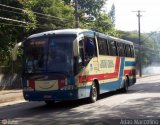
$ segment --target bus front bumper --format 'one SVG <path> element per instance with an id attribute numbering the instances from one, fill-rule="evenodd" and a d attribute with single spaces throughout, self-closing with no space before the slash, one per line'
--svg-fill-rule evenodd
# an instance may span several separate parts
<path id="1" fill-rule="evenodd" d="M 70 100 L 74 100 L 78 99 L 78 90 L 62 90 L 64 91 L 58 90 L 54 90 L 56 91 L 23 91 L 23 95 L 25 99 L 25 100 L 32 101 L 38 101 L 53 100 L 57 101 Z"/>

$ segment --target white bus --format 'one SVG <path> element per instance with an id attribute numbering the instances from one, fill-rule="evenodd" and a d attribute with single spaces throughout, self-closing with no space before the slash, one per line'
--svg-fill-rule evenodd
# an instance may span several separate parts
<path id="1" fill-rule="evenodd" d="M 129 86 L 135 84 L 136 80 L 135 63 L 136 65 L 135 59 L 134 46 L 132 42 L 124 40 L 100 33 L 94 31 L 83 29 L 65 29 L 61 30 L 56 30 L 35 34 L 30 36 L 22 43 L 17 44 L 14 49 L 15 54 L 19 44 L 23 46 L 23 71 L 22 80 L 24 99 L 31 101 L 44 101 L 48 104 L 51 104 L 55 101 L 72 100 L 85 98 L 89 98 L 90 102 L 95 102 L 99 94 L 105 93 L 110 91 L 114 91 L 119 89 L 125 92 L 127 91 Z"/>

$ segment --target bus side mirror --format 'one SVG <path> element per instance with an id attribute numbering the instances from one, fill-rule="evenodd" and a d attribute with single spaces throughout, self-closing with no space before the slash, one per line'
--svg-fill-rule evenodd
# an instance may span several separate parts
<path id="1" fill-rule="evenodd" d="M 20 43 L 17 43 L 14 47 L 12 51 L 12 60 L 15 61 L 17 60 L 17 56 L 19 47 L 22 46 L 22 42 L 18 42 Z"/>

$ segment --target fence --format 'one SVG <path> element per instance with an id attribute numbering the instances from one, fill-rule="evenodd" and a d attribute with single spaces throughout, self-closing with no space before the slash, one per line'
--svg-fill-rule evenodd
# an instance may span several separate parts
<path id="1" fill-rule="evenodd" d="M 6 89 L 4 90 L 9 89 L 21 89 L 22 88 L 21 84 L 21 80 L 20 73 L 18 74 L 19 73 L 14 73 L 12 72 L 10 67 L 6 66 L 0 66 L 0 90 L 2 90 Z"/>

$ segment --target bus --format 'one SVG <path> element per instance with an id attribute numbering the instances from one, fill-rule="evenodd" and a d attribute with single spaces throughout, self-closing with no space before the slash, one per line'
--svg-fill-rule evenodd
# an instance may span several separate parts
<path id="1" fill-rule="evenodd" d="M 90 30 L 84 29 L 64 29 L 60 30 L 56 30 L 44 32 L 36 34 L 29 36 L 26 40 L 22 42 L 17 44 L 14 48 L 13 59 L 16 60 L 17 47 L 23 46 L 23 70 L 22 77 L 23 93 L 25 100 L 32 101 L 44 101 L 48 104 L 53 104 L 55 101 L 72 100 L 87 98 L 91 102 L 95 102 L 100 94 L 112 91 L 120 90 L 123 92 L 127 92 L 129 86 L 134 85 L 136 81 L 136 77 L 135 64 L 136 66 L 135 57 L 134 46 L 132 42 L 114 37 Z"/>

